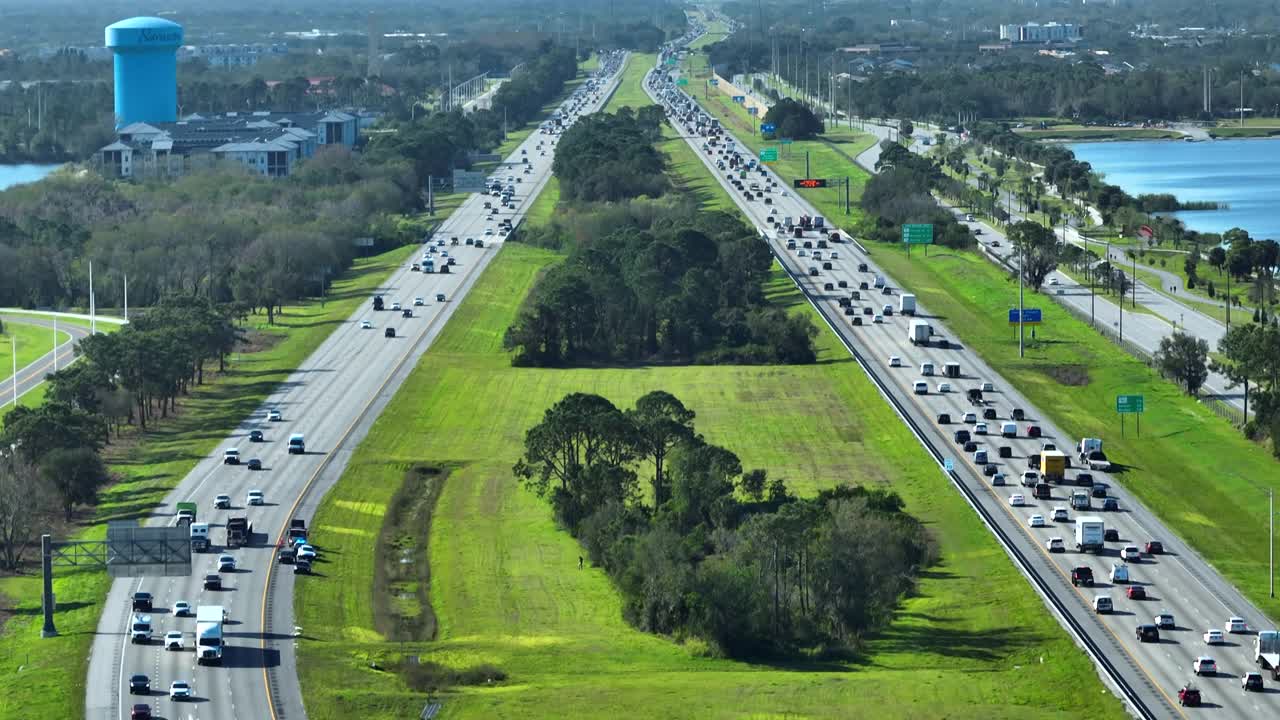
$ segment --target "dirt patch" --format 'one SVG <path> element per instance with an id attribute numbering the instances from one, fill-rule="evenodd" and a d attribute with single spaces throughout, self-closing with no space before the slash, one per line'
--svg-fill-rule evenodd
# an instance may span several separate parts
<path id="1" fill-rule="evenodd" d="M 430 576 L 428 541 L 435 504 L 448 473 L 440 468 L 415 464 L 406 471 L 401 486 L 392 499 L 377 542 L 373 597 L 375 628 L 391 641 L 418 641 L 435 639 L 437 623 L 429 598 Z"/>
<path id="2" fill-rule="evenodd" d="M 241 342 L 236 345 L 235 352 L 243 354 L 251 354 L 271 349 L 285 338 L 286 334 L 282 332 L 271 332 L 260 330 L 247 330 L 243 333 Z"/>
<path id="3" fill-rule="evenodd" d="M 463 669 L 453 669 L 431 662 L 406 662 L 399 663 L 397 669 L 408 686 L 417 692 L 430 693 L 456 686 L 473 686 L 490 685 L 507 679 L 506 673 L 497 667 L 487 664 L 483 664 Z"/>
<path id="4" fill-rule="evenodd" d="M 1088 385 L 1091 379 L 1089 375 L 1087 366 L 1076 364 L 1065 364 L 1048 366 L 1042 369 L 1043 373 L 1061 385 L 1065 386 L 1078 387 Z"/>

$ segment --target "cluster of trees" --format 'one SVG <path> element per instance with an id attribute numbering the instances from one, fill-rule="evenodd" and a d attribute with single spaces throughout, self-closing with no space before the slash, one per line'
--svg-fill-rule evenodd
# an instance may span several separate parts
<path id="1" fill-rule="evenodd" d="M 895 493 L 843 485 L 805 500 L 794 497 L 779 478 L 770 479 L 764 469 L 745 471 L 733 451 L 708 443 L 694 430 L 695 413 L 667 392 L 654 391 L 638 399 L 633 409 L 623 411 L 601 396 L 576 393 L 560 399 L 526 435 L 523 458 L 512 468 L 517 478 L 550 503 L 559 522 L 580 541 L 593 563 L 605 569 L 623 594 L 625 618 L 646 632 L 701 637 L 726 655 L 742 658 L 778 657 L 809 651 L 833 651 L 856 647 L 864 636 L 887 622 L 900 597 L 912 587 L 917 573 L 937 555 L 922 525 L 903 511 L 903 503 Z M 640 471 L 653 470 L 647 488 L 640 483 Z"/>
<path id="2" fill-rule="evenodd" d="M 885 141 L 877 168 L 878 172 L 867 181 L 860 203 L 867 214 L 861 224 L 860 232 L 869 239 L 890 243 L 901 243 L 901 225 L 905 223 L 933 223 L 935 244 L 956 248 L 972 247 L 975 239 L 968 227 L 958 222 L 954 216 L 939 206 L 931 193 L 934 188 L 945 194 L 959 191 L 961 184 L 945 175 L 934 160 L 911 152 L 901 144 Z"/>
<path id="3" fill-rule="evenodd" d="M 1274 454 L 1280 459 L 1280 325 L 1274 318 L 1269 322 L 1233 324 L 1231 328 L 1218 343 L 1218 353 L 1209 366 L 1229 379 L 1233 387 L 1243 386 L 1246 410 L 1251 410 L 1255 415 L 1245 426 L 1246 435 L 1257 438 L 1270 434 Z"/>
<path id="4" fill-rule="evenodd" d="M 503 119 L 514 126 L 521 125 L 534 119 L 545 105 L 563 90 L 565 83 L 576 76 L 578 69 L 576 52 L 571 48 L 556 45 L 549 40 L 540 45 L 533 57 L 525 63 L 523 68 L 495 92 L 489 112 L 476 120 L 480 124 L 501 127 Z"/>
<path id="5" fill-rule="evenodd" d="M 570 209 L 528 236 L 530 241 L 569 250 L 567 259 L 545 272 L 504 337 L 505 348 L 516 351 L 514 365 L 559 366 L 599 363 L 675 362 L 812 363 L 816 357 L 813 341 L 817 331 L 808 319 L 768 305 L 762 289 L 774 260 L 766 244 L 734 215 L 703 211 L 695 201 L 640 200 Z"/>
<path id="6" fill-rule="evenodd" d="M 656 149 L 655 143 L 661 139 L 663 114 L 659 106 L 651 105 L 634 112 L 626 106 L 614 114 L 599 113 L 580 119 L 560 139 L 552 168 L 560 184 L 562 198 L 575 201 L 616 201 L 643 196 L 658 197 L 671 186 L 665 172 L 665 156 Z"/>
<path id="7" fill-rule="evenodd" d="M 807 105 L 789 98 L 781 98 L 769 108 L 763 120 L 764 123 L 771 123 L 775 125 L 774 136 L 796 139 L 811 139 L 825 131 L 824 122 Z"/>

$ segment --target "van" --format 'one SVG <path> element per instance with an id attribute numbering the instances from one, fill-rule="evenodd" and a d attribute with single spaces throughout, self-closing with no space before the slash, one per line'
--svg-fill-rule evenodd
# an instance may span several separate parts
<path id="1" fill-rule="evenodd" d="M 988 450 L 979 450 L 974 453 L 973 459 L 975 464 L 984 465 L 988 463 Z"/>
<path id="2" fill-rule="evenodd" d="M 874 285 L 877 288 L 884 288 L 886 285 L 886 281 L 883 275 L 877 274 L 875 278 Z"/>
<path id="3" fill-rule="evenodd" d="M 1109 595 L 1100 595 L 1094 597 L 1093 604 L 1093 608 L 1096 614 L 1110 614 L 1113 610 L 1113 602 Z"/>
<path id="4" fill-rule="evenodd" d="M 923 376 L 934 376 L 934 365 L 931 363 L 922 363 L 920 367 L 920 374 Z"/>
<path id="5" fill-rule="evenodd" d="M 1127 566 L 1122 564 L 1117 563 L 1112 565 L 1110 572 L 1110 579 L 1113 584 L 1122 583 L 1130 583 L 1130 578 Z"/>
<path id="6" fill-rule="evenodd" d="M 928 394 L 928 383 L 921 381 L 916 381 L 913 386 L 913 390 L 914 394 L 919 395 L 924 395 Z"/>
<path id="7" fill-rule="evenodd" d="M 1001 429 L 1001 436 L 1007 438 L 1017 438 L 1017 425 L 1012 422 L 1007 422 L 1002 424 Z"/>

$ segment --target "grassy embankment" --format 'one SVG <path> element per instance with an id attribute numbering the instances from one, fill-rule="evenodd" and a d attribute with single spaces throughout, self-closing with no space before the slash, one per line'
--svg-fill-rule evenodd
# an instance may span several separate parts
<path id="1" fill-rule="evenodd" d="M 972 347 L 1073 437 L 1104 437 L 1109 455 L 1128 469 L 1116 477 L 1263 610 L 1273 616 L 1280 615 L 1280 602 L 1266 596 L 1267 513 L 1264 501 L 1268 489 L 1280 489 L 1280 466 L 1263 448 L 1242 438 L 1234 428 L 1050 301 L 1040 303 L 1046 315 L 1040 338 L 1023 360 L 1017 357 L 1017 340 L 1003 320 L 1016 290 L 1006 274 L 972 252 L 931 253 L 927 259 L 916 253 L 909 262 L 899 247 L 872 246 L 876 259 L 904 286 L 941 317 L 966 346 Z M 1114 395 L 1135 392 L 1147 395 L 1143 438 L 1120 438 Z M 822 191 L 804 191 L 807 198 L 837 224 L 845 225 L 834 202 Z M 789 180 L 788 169 L 774 166 Z"/>
<path id="2" fill-rule="evenodd" d="M 14 364 L 14 342 L 16 338 L 16 363 L 19 371 L 26 367 L 52 350 L 55 345 L 54 338 L 54 331 L 50 328 L 25 323 L 13 320 L 6 320 L 0 336 L 0 391 L 4 390 L 6 381 L 11 381 Z M 71 336 L 59 329 L 57 340 L 59 345 L 67 341 Z"/>
<path id="3" fill-rule="evenodd" d="M 179 416 L 129 442 L 127 447 L 108 449 L 110 468 L 121 480 L 104 493 L 93 517 L 75 537 L 86 539 L 102 539 L 106 521 L 146 517 L 187 473 L 283 380 L 326 338 L 335 324 L 345 321 L 395 267 L 405 262 L 415 248 L 408 246 L 360 261 L 334 285 L 324 303 L 316 301 L 286 307 L 274 326 L 268 328 L 262 315 L 248 328 L 259 333 L 264 349 L 234 356 L 228 370 L 187 397 Z M 58 603 L 57 623 L 62 636 L 53 640 L 40 639 L 39 575 L 0 577 L 0 594 L 11 613 L 0 636 L 0 661 L 8 672 L 0 675 L 0 717 L 81 717 L 84 711 L 82 682 L 93 636 L 109 581 L 104 572 L 59 570 L 55 586 Z M 436 218 L 442 220 L 466 198 L 463 194 L 438 195 Z M 504 148 L 513 148 L 531 129 L 510 134 Z"/>
<path id="4" fill-rule="evenodd" d="M 310 718 L 399 718 L 419 711 L 425 699 L 393 671 L 401 657 L 412 654 L 458 674 L 482 666 L 496 667 L 508 676 L 502 683 L 455 688 L 444 695 L 448 717 L 597 717 L 640 712 L 647 717 L 783 716 L 909 718 L 946 713 L 955 718 L 1024 717 L 1027 711 L 1059 717 L 1123 717 L 1119 703 L 1101 688 L 1091 664 L 1056 625 L 1033 592 L 830 332 L 820 333 L 820 363 L 808 366 L 736 366 L 550 370 L 512 367 L 500 339 L 539 274 L 561 257 L 553 252 L 506 244 L 357 450 L 342 480 L 325 499 L 312 524 L 318 546 L 336 550 L 317 567 L 324 577 L 303 583 L 294 604 L 307 637 L 300 645 L 299 665 Z M 657 387 L 670 391 L 698 412 L 698 431 L 739 453 L 746 467 L 764 467 L 804 495 L 839 482 L 883 484 L 896 489 L 938 537 L 943 561 L 928 572 L 889 630 L 869 640 L 864 661 L 855 664 L 795 665 L 746 664 L 707 657 L 697 644 L 684 645 L 635 631 L 621 619 L 620 600 L 602 571 L 577 569 L 578 545 L 553 523 L 547 505 L 514 483 L 510 468 L 520 452 L 523 434 L 560 396 L 575 391 L 602 393 L 623 407 Z M 376 585 L 374 544 L 396 491 L 424 465 L 447 470 L 425 542 L 430 568 L 430 586 L 400 585 L 396 613 L 415 623 L 427 599 L 438 623 L 437 640 L 392 638 L 377 629 L 403 627 L 367 602 Z M 729 202 L 714 193 L 697 156 L 671 154 L 675 181 L 713 205 Z M 817 319 L 792 283 L 777 269 L 768 291 L 773 302 Z M 422 538 L 401 538 L 393 547 L 424 552 Z"/>
<path id="5" fill-rule="evenodd" d="M 1184 136 L 1176 131 L 1153 128 L 1086 127 L 1075 125 L 1062 125 L 1043 129 L 1019 129 L 1014 131 L 1033 140 L 1067 140 L 1074 141 L 1097 140 L 1131 140 L 1178 139 Z"/>

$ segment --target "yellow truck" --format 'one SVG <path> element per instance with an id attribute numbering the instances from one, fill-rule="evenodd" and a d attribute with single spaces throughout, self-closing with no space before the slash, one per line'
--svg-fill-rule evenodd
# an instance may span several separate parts
<path id="1" fill-rule="evenodd" d="M 1064 480 L 1066 465 L 1066 457 L 1062 452 L 1055 450 L 1049 450 L 1041 453 L 1040 464 L 1040 470 L 1042 478 L 1047 482 L 1060 483 Z"/>

